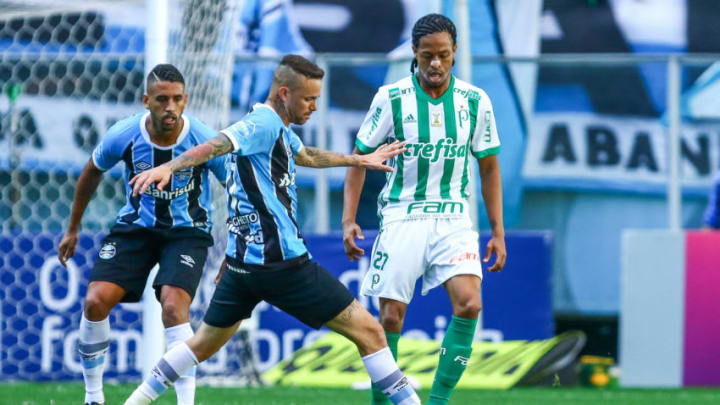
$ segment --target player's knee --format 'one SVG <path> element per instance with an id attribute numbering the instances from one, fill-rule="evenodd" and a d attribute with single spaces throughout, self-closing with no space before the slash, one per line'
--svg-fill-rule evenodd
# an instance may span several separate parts
<path id="1" fill-rule="evenodd" d="M 386 338 L 384 329 L 378 322 L 374 322 L 368 326 L 368 332 L 378 343 L 382 345 L 386 345 Z"/>
<path id="2" fill-rule="evenodd" d="M 178 325 L 189 321 L 189 309 L 186 305 L 172 301 L 166 301 L 162 303 L 162 316 L 163 324 L 167 327 Z"/>
<path id="3" fill-rule="evenodd" d="M 396 313 L 387 314 L 381 318 L 381 322 L 383 329 L 395 333 L 398 331 L 402 330 L 403 320 L 400 315 Z"/>
<path id="4" fill-rule="evenodd" d="M 108 317 L 110 311 L 113 305 L 104 298 L 100 292 L 89 290 L 84 303 L 84 307 L 85 317 L 92 322 L 100 321 Z"/>
<path id="5" fill-rule="evenodd" d="M 472 319 L 476 318 L 482 309 L 482 305 L 480 299 L 475 297 L 469 298 L 471 299 L 464 300 L 454 306 L 454 315 L 460 317 L 465 318 Z"/>
<path id="6" fill-rule="evenodd" d="M 361 347 L 361 351 L 365 351 L 367 353 L 373 353 L 378 351 L 387 346 L 387 342 L 384 330 L 382 326 L 377 322 L 368 322 L 364 328 L 364 332 L 363 347 Z"/>
<path id="7" fill-rule="evenodd" d="M 405 314 L 405 306 L 392 305 L 388 304 L 382 306 L 380 314 L 380 322 L 385 330 L 394 333 L 400 333 L 402 330 Z"/>

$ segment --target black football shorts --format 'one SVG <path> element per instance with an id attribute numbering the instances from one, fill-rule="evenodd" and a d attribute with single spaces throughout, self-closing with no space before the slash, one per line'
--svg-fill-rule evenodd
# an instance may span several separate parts
<path id="1" fill-rule="evenodd" d="M 182 288 L 193 298 L 200 280 L 207 255 L 207 248 L 213 244 L 212 236 L 202 230 L 188 227 L 164 229 L 147 228 L 138 226 L 118 224 L 114 226 L 104 240 L 90 276 L 90 281 L 108 281 L 119 285 L 127 291 L 121 302 L 138 302 L 142 296 L 149 273 L 155 264 L 159 264 L 159 270 L 153 284 L 157 299 L 162 285 L 170 285 Z"/>
<path id="2" fill-rule="evenodd" d="M 248 318 L 256 305 L 261 301 L 265 301 L 289 314 L 312 328 L 318 329 L 339 314 L 352 303 L 354 297 L 345 286 L 320 265 L 309 260 L 307 254 L 270 266 L 261 266 L 244 264 L 227 256 L 227 267 L 223 273 L 204 318 L 204 322 L 214 327 L 228 327 L 234 325 L 237 321 Z"/>

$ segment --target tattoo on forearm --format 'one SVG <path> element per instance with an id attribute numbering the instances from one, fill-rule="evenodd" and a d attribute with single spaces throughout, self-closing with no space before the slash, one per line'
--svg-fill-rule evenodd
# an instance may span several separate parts
<path id="1" fill-rule="evenodd" d="M 213 158 L 227 153 L 232 150 L 232 144 L 226 135 L 220 134 L 215 137 L 200 145 L 198 145 L 183 153 L 183 154 L 167 163 L 173 171 L 188 167 L 199 165 Z"/>
<path id="2" fill-rule="evenodd" d="M 304 150 L 309 160 L 302 162 L 312 167 L 323 167 L 346 166 L 351 164 L 352 158 L 346 155 L 309 146 L 305 146 Z"/>

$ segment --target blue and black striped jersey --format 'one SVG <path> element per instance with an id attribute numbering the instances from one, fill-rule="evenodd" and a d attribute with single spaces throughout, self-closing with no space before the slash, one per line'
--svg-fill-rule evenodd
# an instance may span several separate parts
<path id="1" fill-rule="evenodd" d="M 212 208 L 208 168 L 222 184 L 226 184 L 228 155 L 215 158 L 201 165 L 180 170 L 174 173 L 170 183 L 161 191 L 153 185 L 142 195 L 133 198 L 131 188 L 128 183 L 136 174 L 167 162 L 195 146 L 203 143 L 218 133 L 190 115 L 183 115 L 184 126 L 175 144 L 168 146 L 158 146 L 151 141 L 145 125 L 148 112 L 132 116 L 118 122 L 109 129 L 102 141 L 95 149 L 92 156 L 93 162 L 98 169 L 107 171 L 120 161 L 125 163 L 126 204 L 119 210 L 116 223 L 158 228 L 191 227 L 209 231 L 211 227 L 211 214 Z"/>
<path id="2" fill-rule="evenodd" d="M 244 263 L 258 265 L 269 265 L 291 259 L 306 254 L 307 250 L 296 222 L 297 208 L 297 195 L 295 181 L 295 163 L 293 155 L 298 153 L 303 147 L 301 140 L 292 130 L 285 126 L 282 120 L 272 108 L 264 104 L 256 104 L 244 118 L 222 131 L 232 142 L 234 150 L 227 186 L 229 202 L 228 209 L 229 236 L 226 255 Z"/>

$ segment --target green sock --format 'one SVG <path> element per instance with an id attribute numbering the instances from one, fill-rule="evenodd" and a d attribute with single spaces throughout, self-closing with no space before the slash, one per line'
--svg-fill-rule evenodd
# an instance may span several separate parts
<path id="1" fill-rule="evenodd" d="M 447 403 L 452 392 L 467 366 L 472 350 L 472 343 L 477 322 L 477 319 L 469 319 L 453 316 L 442 343 L 439 361 L 431 391 L 428 405 L 443 405 Z"/>
<path id="2" fill-rule="evenodd" d="M 390 404 L 388 397 L 379 389 L 372 383 L 372 405 L 385 405 Z M 396 333 L 391 333 L 386 331 L 385 333 L 388 345 L 395 360 L 397 361 L 397 353 L 398 341 L 401 335 Z"/>

